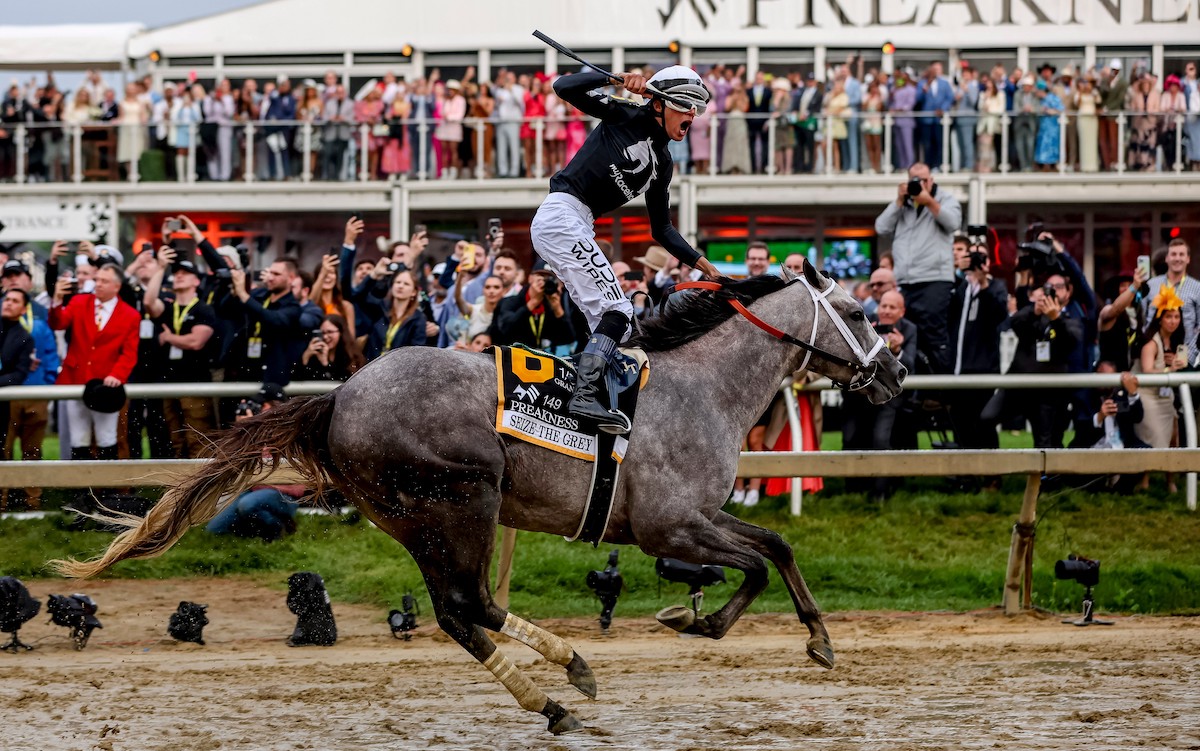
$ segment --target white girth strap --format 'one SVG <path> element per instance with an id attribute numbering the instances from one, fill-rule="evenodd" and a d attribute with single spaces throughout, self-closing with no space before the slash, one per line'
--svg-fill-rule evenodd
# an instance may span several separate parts
<path id="1" fill-rule="evenodd" d="M 814 304 L 813 326 L 809 341 L 815 345 L 821 309 L 824 309 L 844 340 L 864 367 L 869 366 L 875 356 L 885 345 L 883 339 L 876 334 L 874 344 L 869 352 L 865 351 L 844 321 L 836 313 L 828 300 L 828 296 L 836 286 L 836 282 L 829 280 L 829 284 L 824 291 L 818 291 L 802 276 L 797 278 L 809 292 Z M 800 367 L 806 369 L 811 358 L 812 352 L 807 350 L 804 359 Z"/>

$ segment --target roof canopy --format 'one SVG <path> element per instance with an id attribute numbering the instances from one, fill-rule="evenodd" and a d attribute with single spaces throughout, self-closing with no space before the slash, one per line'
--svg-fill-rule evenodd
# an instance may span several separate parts
<path id="1" fill-rule="evenodd" d="M 141 23 L 113 23 L 109 24 L 85 24 L 34 26 L 0 26 L 0 68 L 20 70 L 38 70 L 42 69 L 63 70 L 94 68 L 119 68 L 126 62 L 128 41 L 145 28 Z"/>

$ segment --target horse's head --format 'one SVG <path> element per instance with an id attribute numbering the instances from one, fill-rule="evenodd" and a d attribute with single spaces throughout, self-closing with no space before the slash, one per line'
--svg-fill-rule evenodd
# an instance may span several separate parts
<path id="1" fill-rule="evenodd" d="M 806 351 L 801 360 L 801 367 L 810 369 L 828 377 L 845 390 L 860 391 L 874 404 L 882 404 L 900 393 L 907 371 L 892 354 L 868 321 L 858 301 L 833 280 L 821 274 L 805 259 L 803 275 L 797 275 L 785 266 L 782 270 L 784 280 L 805 290 L 799 296 L 800 304 L 811 304 L 815 311 L 811 330 L 796 333 L 797 338 L 812 345 L 814 351 Z"/>

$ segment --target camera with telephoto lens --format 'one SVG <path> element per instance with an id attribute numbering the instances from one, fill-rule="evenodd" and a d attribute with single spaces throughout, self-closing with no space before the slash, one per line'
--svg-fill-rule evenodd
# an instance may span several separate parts
<path id="1" fill-rule="evenodd" d="M 1065 270 L 1062 262 L 1055 250 L 1052 236 L 1041 237 L 1046 234 L 1043 223 L 1035 222 L 1029 226 L 1026 232 L 1026 241 L 1017 245 L 1018 255 L 1016 271 L 1032 271 L 1036 275 L 1056 273 L 1061 273 Z"/>
<path id="2" fill-rule="evenodd" d="M 216 278 L 223 281 L 232 279 L 232 270 L 227 267 L 220 267 L 213 270 L 213 272 Z"/>
<path id="3" fill-rule="evenodd" d="M 923 186 L 921 178 L 917 177 L 911 177 L 908 181 L 906 189 L 907 196 L 910 198 L 914 198 L 919 195 L 920 195 L 923 190 Z"/>

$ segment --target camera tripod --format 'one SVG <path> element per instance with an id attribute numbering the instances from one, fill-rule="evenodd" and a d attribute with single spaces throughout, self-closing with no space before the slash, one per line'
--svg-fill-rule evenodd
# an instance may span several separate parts
<path id="1" fill-rule="evenodd" d="M 1083 609 L 1082 618 L 1078 620 L 1063 620 L 1062 623 L 1083 627 L 1093 625 L 1114 625 L 1114 621 L 1108 620 L 1098 620 L 1093 618 L 1094 606 L 1093 590 L 1090 585 L 1086 587 L 1083 602 Z"/>

